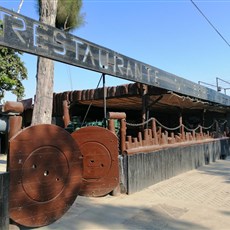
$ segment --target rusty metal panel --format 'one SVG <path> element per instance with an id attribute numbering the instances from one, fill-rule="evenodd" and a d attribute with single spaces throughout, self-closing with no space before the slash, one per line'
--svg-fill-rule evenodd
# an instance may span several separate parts
<path id="1" fill-rule="evenodd" d="M 119 177 L 118 154 L 118 141 L 117 136 L 108 130 L 104 128 L 94 126 L 90 126 L 79 129 L 71 134 L 74 139 L 78 145 L 83 156 L 83 185 L 79 194 L 83 196 L 102 196 L 107 194 L 113 190 L 117 186 L 119 182 Z"/>
<path id="2" fill-rule="evenodd" d="M 23 130 L 15 136 L 9 142 L 9 162 L 8 169 L 10 173 L 10 195 L 9 204 L 10 218 L 18 224 L 29 227 L 37 227 L 47 225 L 59 219 L 70 207 L 79 193 L 82 182 L 82 159 L 80 151 L 77 145 L 69 133 L 57 126 L 51 125 L 39 125 L 29 127 Z"/>

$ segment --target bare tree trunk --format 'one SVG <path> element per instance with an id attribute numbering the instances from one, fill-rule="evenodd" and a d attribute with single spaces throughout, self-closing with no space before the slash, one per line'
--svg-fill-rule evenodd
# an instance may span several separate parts
<path id="1" fill-rule="evenodd" d="M 50 124 L 52 119 L 53 94 L 53 90 L 54 68 L 54 62 L 49 59 L 38 57 L 37 64 L 37 74 L 36 78 L 37 82 L 36 89 L 36 93 L 34 105 L 32 121 L 32 125 L 41 124 Z M 41 0 L 41 10 L 40 21 L 51 26 L 55 26 L 55 24 L 57 9 L 58 0 Z"/>

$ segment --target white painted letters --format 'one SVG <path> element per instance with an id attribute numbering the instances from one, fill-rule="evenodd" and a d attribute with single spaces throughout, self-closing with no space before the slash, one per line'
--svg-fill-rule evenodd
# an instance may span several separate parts
<path id="1" fill-rule="evenodd" d="M 120 60 L 120 64 L 117 65 L 117 66 L 119 70 L 121 75 L 125 74 L 123 73 L 123 69 L 121 68 L 124 68 L 124 59 L 122 57 L 118 56 L 117 59 Z"/>
<path id="2" fill-rule="evenodd" d="M 17 18 L 18 21 L 21 21 L 22 26 L 19 26 L 13 25 L 12 28 L 14 32 L 20 40 L 21 42 L 25 44 L 26 42 L 21 35 L 20 32 L 26 31 L 26 26 L 25 21 L 21 18 Z M 15 17 L 14 19 L 16 19 Z"/>
<path id="3" fill-rule="evenodd" d="M 133 74 L 131 66 L 129 60 L 127 63 L 126 76 L 129 76 L 133 78 Z"/>
<path id="4" fill-rule="evenodd" d="M 79 60 L 79 45 L 80 45 L 84 44 L 79 40 L 80 39 L 74 38 L 71 40 L 75 42 L 75 55 L 76 53 L 75 58 L 77 60 Z"/>
<path id="5" fill-rule="evenodd" d="M 93 65 L 95 66 L 94 58 L 91 50 L 89 45 L 87 45 L 87 47 L 85 51 L 85 56 L 84 54 L 83 62 L 86 62 L 87 58 L 88 57 L 89 57 Z"/>
<path id="6" fill-rule="evenodd" d="M 56 42 L 59 47 L 59 49 L 55 49 L 54 47 L 54 52 L 58 54 L 63 55 L 63 56 L 67 54 L 66 53 L 65 41 L 62 40 L 64 39 L 59 39 L 58 36 L 60 36 L 65 39 L 66 39 L 66 35 L 63 33 L 59 31 L 54 31 L 54 42 Z M 62 51 L 59 50 L 61 49 Z"/>
<path id="7" fill-rule="evenodd" d="M 109 53 L 108 52 L 104 52 L 105 54 L 103 59 L 102 52 L 102 51 L 103 50 L 99 49 L 99 64 L 100 68 L 108 69 L 109 65 L 108 67 L 109 63 L 108 65 L 109 61 Z"/>
<path id="8" fill-rule="evenodd" d="M 43 37 L 43 40 L 47 41 L 48 39 L 48 37 L 41 34 L 39 34 L 38 28 L 41 29 L 41 28 L 47 31 L 49 29 L 46 26 L 42 25 L 42 26 L 37 24 L 33 24 L 33 44 L 36 48 L 37 47 L 48 50 L 48 48 L 45 44 L 41 42 L 41 41 Z M 38 39 L 39 37 L 40 39 Z M 40 40 L 40 42 L 38 41 Z"/>

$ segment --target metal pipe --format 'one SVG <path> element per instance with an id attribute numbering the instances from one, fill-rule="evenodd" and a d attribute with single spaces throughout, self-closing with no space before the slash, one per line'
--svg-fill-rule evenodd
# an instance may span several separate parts
<path id="1" fill-rule="evenodd" d="M 221 87 L 219 87 L 218 82 L 218 78 L 219 80 L 218 76 L 216 79 L 216 83 L 217 91 L 220 92 L 221 91 Z"/>
<path id="2" fill-rule="evenodd" d="M 228 83 L 226 84 L 230 84 L 230 82 L 227 81 L 220 78 L 217 78 L 223 82 Z"/>
<path id="3" fill-rule="evenodd" d="M 198 84 L 201 85 L 201 83 L 209 86 L 216 87 L 216 85 L 215 85 L 201 81 L 198 81 Z"/>

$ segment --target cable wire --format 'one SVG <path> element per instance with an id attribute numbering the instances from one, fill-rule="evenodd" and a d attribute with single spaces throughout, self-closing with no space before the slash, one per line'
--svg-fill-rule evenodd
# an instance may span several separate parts
<path id="1" fill-rule="evenodd" d="M 88 107 L 85 115 L 83 120 L 81 124 L 81 128 L 83 126 L 87 117 L 89 111 L 93 103 L 93 99 L 92 98 L 91 102 Z M 97 85 L 96 89 L 98 89 L 98 88 L 103 77 L 103 74 L 102 74 Z"/>
<path id="2" fill-rule="evenodd" d="M 191 2 L 200 13 L 206 20 L 210 25 L 217 33 L 230 48 L 230 44 L 229 43 L 224 37 L 218 30 L 211 22 L 199 8 L 194 2 L 193 0 L 190 0 Z"/>

